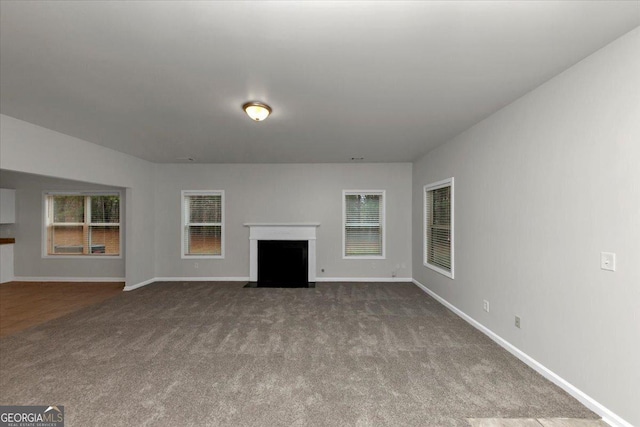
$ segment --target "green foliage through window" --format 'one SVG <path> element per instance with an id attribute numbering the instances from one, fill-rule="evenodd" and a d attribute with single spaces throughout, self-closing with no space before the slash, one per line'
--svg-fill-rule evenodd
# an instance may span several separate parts
<path id="1" fill-rule="evenodd" d="M 58 194 L 47 195 L 47 255 L 120 255 L 120 196 L 115 194 L 78 195 Z"/>

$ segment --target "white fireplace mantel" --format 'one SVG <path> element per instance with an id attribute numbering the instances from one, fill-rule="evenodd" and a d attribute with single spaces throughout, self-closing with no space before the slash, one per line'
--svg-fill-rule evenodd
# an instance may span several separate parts
<path id="1" fill-rule="evenodd" d="M 320 223 L 245 223 L 244 226 L 250 227 L 250 232 L 249 236 L 250 242 L 250 281 L 255 282 L 258 276 L 258 240 L 304 240 L 308 241 L 308 282 L 315 282 L 316 278 L 316 230 Z"/>

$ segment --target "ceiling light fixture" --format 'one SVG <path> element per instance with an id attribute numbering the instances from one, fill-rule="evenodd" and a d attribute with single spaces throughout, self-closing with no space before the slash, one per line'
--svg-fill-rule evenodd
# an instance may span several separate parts
<path id="1" fill-rule="evenodd" d="M 266 104 L 259 102 L 253 101 L 255 102 L 248 102 L 243 105 L 243 109 L 250 118 L 255 121 L 263 121 L 269 116 L 272 111 L 271 107 Z"/>

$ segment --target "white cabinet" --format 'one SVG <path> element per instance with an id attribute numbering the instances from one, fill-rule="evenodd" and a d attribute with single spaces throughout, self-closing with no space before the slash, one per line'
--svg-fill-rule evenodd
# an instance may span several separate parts
<path id="1" fill-rule="evenodd" d="M 14 244 L 0 244 L 0 283 L 10 282 L 14 280 Z"/>
<path id="2" fill-rule="evenodd" d="M 15 223 L 15 190 L 11 189 L 0 189 L 0 223 L 4 224 Z"/>

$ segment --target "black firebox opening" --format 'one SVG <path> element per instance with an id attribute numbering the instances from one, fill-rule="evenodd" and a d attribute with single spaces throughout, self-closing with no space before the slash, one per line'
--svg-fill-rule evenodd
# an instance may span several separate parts
<path id="1" fill-rule="evenodd" d="M 309 287 L 308 276 L 308 241 L 286 241 L 280 240 L 276 241 L 264 240 L 258 241 L 258 282 L 249 287 Z"/>

